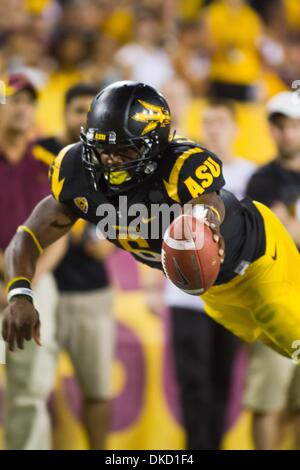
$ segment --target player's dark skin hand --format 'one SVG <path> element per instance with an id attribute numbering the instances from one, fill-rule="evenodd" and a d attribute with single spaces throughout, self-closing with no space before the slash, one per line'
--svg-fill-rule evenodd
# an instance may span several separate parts
<path id="1" fill-rule="evenodd" d="M 213 234 L 213 238 L 215 242 L 219 244 L 219 254 L 221 263 L 224 263 L 225 255 L 225 244 L 223 236 L 221 235 L 220 228 L 225 216 L 225 210 L 224 205 L 220 197 L 215 193 L 210 193 L 201 196 L 190 201 L 190 204 L 194 205 L 201 204 L 207 205 L 214 208 L 219 214 L 221 219 L 220 221 L 213 210 L 208 210 L 206 216 L 205 224 L 212 230 Z"/>
<path id="2" fill-rule="evenodd" d="M 213 233 L 213 238 L 215 242 L 219 244 L 219 254 L 221 259 L 221 263 L 224 263 L 225 255 L 225 243 L 220 231 L 220 224 L 213 212 L 208 212 L 208 217 L 205 223 L 212 231 Z"/>
<path id="3" fill-rule="evenodd" d="M 37 345 L 41 346 L 40 335 L 40 323 L 39 314 L 32 303 L 25 298 L 20 298 L 12 301 L 6 308 L 3 313 L 4 317 L 2 327 L 3 340 L 7 342 L 10 351 L 14 351 L 15 347 L 16 343 L 19 349 L 24 349 L 24 340 L 29 341 L 33 338 Z"/>

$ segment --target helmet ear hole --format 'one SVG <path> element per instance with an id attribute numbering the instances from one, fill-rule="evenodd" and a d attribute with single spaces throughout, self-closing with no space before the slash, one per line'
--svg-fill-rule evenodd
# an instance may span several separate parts
<path id="1" fill-rule="evenodd" d="M 153 174 L 157 167 L 157 163 L 156 162 L 152 162 L 148 164 L 144 169 L 144 173 L 148 175 Z"/>

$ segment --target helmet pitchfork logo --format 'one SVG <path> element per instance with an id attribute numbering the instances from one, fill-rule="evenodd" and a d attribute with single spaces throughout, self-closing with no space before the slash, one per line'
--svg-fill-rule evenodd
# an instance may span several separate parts
<path id="1" fill-rule="evenodd" d="M 136 113 L 131 117 L 136 121 L 141 122 L 147 124 L 140 135 L 144 135 L 149 132 L 155 129 L 159 126 L 164 127 L 171 122 L 171 118 L 169 112 L 161 106 L 154 105 L 142 100 L 137 101 L 144 107 L 144 111 Z"/>

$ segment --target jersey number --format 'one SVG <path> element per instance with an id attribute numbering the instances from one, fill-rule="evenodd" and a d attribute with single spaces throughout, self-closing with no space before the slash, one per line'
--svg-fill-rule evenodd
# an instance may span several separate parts
<path id="1" fill-rule="evenodd" d="M 146 261 L 150 261 L 160 263 L 161 261 L 161 255 L 150 250 L 150 247 L 146 239 L 142 238 L 135 238 L 134 240 L 130 240 L 130 238 L 126 239 L 119 238 L 118 240 L 123 249 L 133 254 Z M 132 246 L 136 244 L 138 246 Z"/>

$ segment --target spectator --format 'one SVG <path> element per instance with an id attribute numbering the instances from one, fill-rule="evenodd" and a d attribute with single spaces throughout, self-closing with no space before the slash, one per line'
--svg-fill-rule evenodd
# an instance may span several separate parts
<path id="1" fill-rule="evenodd" d="M 178 77 L 174 77 L 172 81 L 164 84 L 161 90 L 162 94 L 167 97 L 168 102 L 170 101 L 172 108 L 172 118 L 173 128 L 177 135 L 185 135 L 187 131 L 186 118 L 192 100 L 190 88 L 186 82 Z"/>
<path id="2" fill-rule="evenodd" d="M 162 36 L 160 28 L 160 23 L 158 15 L 150 10 L 144 10 L 136 17 L 135 26 L 135 41 L 120 48 L 115 55 L 116 64 L 120 67 L 121 74 L 124 79 L 130 79 L 146 83 L 158 89 L 172 78 L 173 74 L 173 70 L 168 55 L 160 44 Z"/>
<path id="3" fill-rule="evenodd" d="M 99 89 L 121 79 L 120 73 L 117 66 L 112 60 L 113 57 L 118 47 L 118 43 L 112 37 L 102 34 L 96 38 L 92 46 L 90 56 L 91 60 L 82 67 L 82 80 L 87 82 L 99 84 Z"/>
<path id="4" fill-rule="evenodd" d="M 133 41 L 133 30 L 135 10 L 135 2 L 131 0 L 119 0 L 116 5 L 111 3 L 106 10 L 106 15 L 105 19 L 102 23 L 101 31 L 108 37 L 116 42 L 120 45 Z"/>
<path id="5" fill-rule="evenodd" d="M 206 52 L 203 47 L 203 34 L 201 25 L 197 21 L 191 22 L 179 22 L 178 29 L 178 36 L 174 53 L 172 55 L 172 61 L 174 69 L 180 78 L 186 81 L 191 91 L 195 95 L 202 95 L 206 90 L 210 67 L 210 62 Z"/>
<path id="6" fill-rule="evenodd" d="M 242 101 L 256 100 L 257 96 L 257 83 L 260 78 L 261 62 L 259 50 L 259 43 L 262 33 L 262 24 L 259 17 L 253 9 L 243 0 L 221 0 L 208 6 L 204 14 L 204 20 L 206 21 L 209 37 L 208 41 L 211 46 L 211 58 L 212 62 L 210 78 L 211 78 L 211 94 L 215 96 L 220 97 L 235 99 Z"/>
<path id="7" fill-rule="evenodd" d="M 41 335 L 43 347 L 38 347 L 34 342 L 26 343 L 23 351 L 7 352 L 7 366 L 5 370 L 7 383 L 5 440 L 7 449 L 44 449 L 49 447 L 49 422 L 46 405 L 49 389 L 53 384 L 55 369 L 47 360 L 49 353 L 55 351 L 55 342 L 53 342 L 51 325 L 55 315 L 57 296 L 54 279 L 50 273 L 61 256 L 64 249 L 64 241 L 58 241 L 53 247 L 49 247 L 42 256 L 34 282 L 36 303 L 40 308 L 43 324 Z M 48 167 L 33 156 L 32 130 L 34 123 L 34 113 L 36 105 L 37 92 L 29 81 L 21 75 L 10 75 L 7 89 L 7 101 L 5 106 L 1 106 L 1 140 L 0 175 L 1 201 L 0 208 L 1 218 L 5 221 L 0 234 L 0 250 L 2 254 L 18 227 L 30 214 L 35 205 L 50 192 L 48 180 Z M 41 362 L 45 364 L 38 374 L 33 373 Z"/>
<path id="8" fill-rule="evenodd" d="M 105 5 L 97 0 L 64 0 L 59 3 L 61 3 L 62 9 L 60 21 L 60 25 L 65 29 L 70 30 L 80 30 L 91 35 L 95 35 L 99 32 L 106 13 L 106 9 Z"/>
<path id="9" fill-rule="evenodd" d="M 55 68 L 49 76 L 47 83 L 40 89 L 37 113 L 37 121 L 41 134 L 55 135 L 64 128 L 64 98 L 65 94 L 70 87 L 82 79 L 83 71 L 89 62 L 91 47 L 93 44 L 93 37 L 79 29 L 77 30 L 60 30 L 57 34 L 55 41 L 52 46 L 52 56 L 55 61 Z M 56 116 L 50 120 L 49 116 Z"/>
<path id="10" fill-rule="evenodd" d="M 27 76 L 34 85 L 39 89 L 45 84 L 48 78 L 48 74 L 53 70 L 54 63 L 47 54 L 47 44 L 39 39 L 33 32 L 31 28 L 27 27 L 7 36 L 3 50 L 8 68 L 11 73 L 20 73 Z"/>
<path id="11" fill-rule="evenodd" d="M 289 89 L 292 85 L 294 80 L 297 80 L 300 75 L 300 36 L 299 32 L 295 33 L 291 33 L 287 36 L 285 44 L 285 54 L 284 59 L 277 69 L 278 73 L 280 77 Z"/>

